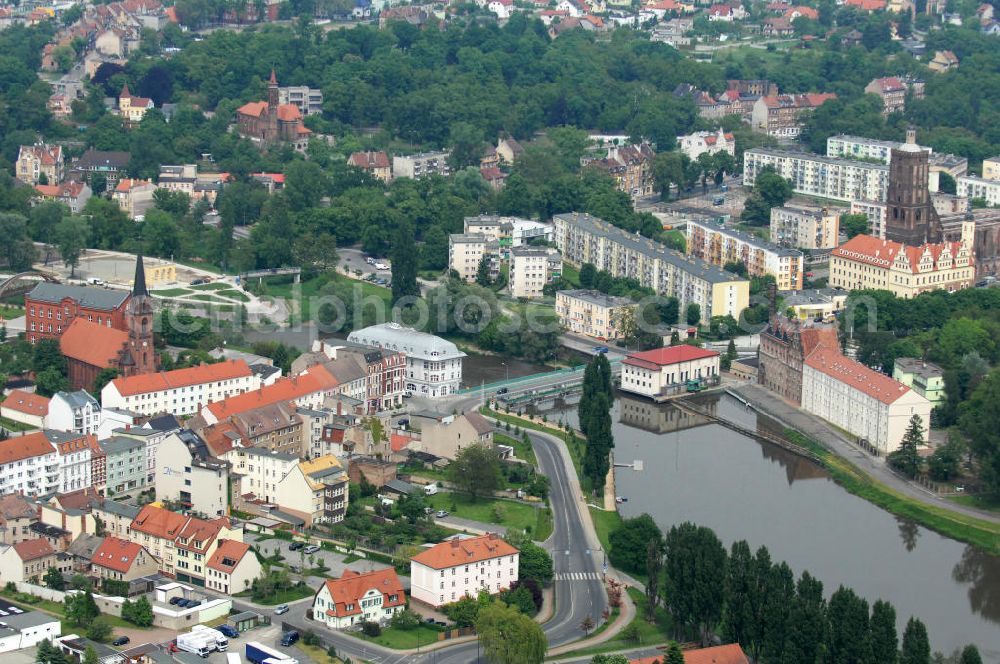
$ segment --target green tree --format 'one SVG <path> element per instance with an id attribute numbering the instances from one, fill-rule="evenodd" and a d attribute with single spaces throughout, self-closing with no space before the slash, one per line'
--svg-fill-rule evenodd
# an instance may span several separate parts
<path id="1" fill-rule="evenodd" d="M 326 175 L 318 164 L 312 161 L 300 160 L 294 160 L 285 168 L 285 177 L 284 194 L 288 201 L 289 207 L 293 212 L 298 212 L 315 207 L 319 204 L 321 198 L 328 192 L 329 184 Z"/>
<path id="2" fill-rule="evenodd" d="M 551 583 L 554 577 L 554 563 L 548 551 L 529 540 L 525 540 L 516 545 L 520 550 L 518 575 L 518 579 L 533 579 L 543 586 Z"/>
<path id="3" fill-rule="evenodd" d="M 43 580 L 47 588 L 49 588 L 60 591 L 65 589 L 65 581 L 61 573 L 54 567 L 50 567 L 44 576 Z"/>
<path id="4" fill-rule="evenodd" d="M 593 287 L 595 278 L 597 271 L 595 266 L 590 263 L 585 263 L 580 266 L 579 275 L 579 281 L 581 288 L 588 289 Z"/>
<path id="5" fill-rule="evenodd" d="M 31 367 L 34 372 L 39 373 L 51 369 L 57 370 L 60 374 L 65 375 L 67 368 L 67 362 L 65 357 L 62 353 L 58 339 L 52 338 L 45 338 L 38 341 L 35 345 L 33 350 Z"/>
<path id="6" fill-rule="evenodd" d="M 492 280 L 490 276 L 491 257 L 484 254 L 481 259 L 477 267 L 476 278 L 476 283 L 481 286 L 488 287 L 492 284 Z"/>
<path id="7" fill-rule="evenodd" d="M 968 645 L 962 650 L 960 658 L 959 664 L 983 664 L 983 661 L 977 648 L 975 645 Z"/>
<path id="8" fill-rule="evenodd" d="M 101 642 L 107 642 L 111 637 L 113 631 L 111 625 L 104 619 L 99 617 L 89 623 L 86 630 L 86 637 L 94 641 Z"/>
<path id="9" fill-rule="evenodd" d="M 969 443 L 970 449 L 980 466 L 980 478 L 989 490 L 995 493 L 1000 493 L 1000 433 L 996 425 L 1000 418 L 1000 369 L 994 369 L 985 377 L 966 403 L 961 406 L 960 411 L 959 427 Z"/>
<path id="10" fill-rule="evenodd" d="M 89 240 L 90 232 L 88 224 L 81 216 L 69 216 L 60 221 L 55 230 L 56 243 L 65 265 L 71 268 L 70 278 L 75 278 L 75 269 L 82 253 L 86 248 Z"/>
<path id="11" fill-rule="evenodd" d="M 57 392 L 69 389 L 69 382 L 65 375 L 53 368 L 49 368 L 37 374 L 36 375 L 36 391 L 40 396 L 51 397 Z"/>
<path id="12" fill-rule="evenodd" d="M 755 572 L 754 559 L 748 543 L 744 539 L 733 543 L 727 562 L 725 605 L 723 620 L 723 633 L 727 640 L 743 644 L 749 649 L 752 635 L 756 633 L 757 625 L 757 617 L 756 604 L 760 602 L 757 593 L 759 589 Z"/>
<path id="13" fill-rule="evenodd" d="M 6 213 L 0 213 L 0 237 L 4 237 L 4 242 L 0 244 L 0 258 L 3 258 L 11 271 L 17 272 L 29 269 L 34 261 L 37 253 L 28 233 L 28 227 L 26 218 L 20 214 Z"/>
<path id="14" fill-rule="evenodd" d="M 393 238 L 391 261 L 392 279 L 392 300 L 394 305 L 404 298 L 409 297 L 416 298 L 420 296 L 420 290 L 417 280 L 417 268 L 419 260 L 419 254 L 415 244 L 412 223 L 404 217 L 398 223 Z"/>
<path id="15" fill-rule="evenodd" d="M 868 218 L 866 214 L 844 214 L 840 216 L 840 230 L 845 233 L 848 239 L 868 232 Z"/>
<path id="16" fill-rule="evenodd" d="M 763 225 L 770 223 L 770 210 L 774 207 L 780 207 L 792 196 L 794 192 L 790 182 L 769 168 L 765 168 L 755 179 L 753 192 L 747 200 L 742 215 L 743 220 L 750 224 Z"/>
<path id="17" fill-rule="evenodd" d="M 495 602 L 479 610 L 476 622 L 476 631 L 486 659 L 491 664 L 542 664 L 547 647 L 545 635 L 539 624 L 513 607 L 509 607 L 501 602 Z"/>
<path id="18" fill-rule="evenodd" d="M 685 626 L 695 634 L 703 644 L 708 644 L 711 632 L 721 619 L 725 595 L 725 577 L 720 571 L 726 568 L 727 553 L 715 534 L 709 529 L 686 522 L 670 529 L 665 538 L 666 555 L 664 596 L 666 605 L 676 624 Z"/>
<path id="19" fill-rule="evenodd" d="M 624 519 L 620 525 L 610 533 L 608 557 L 612 565 L 617 568 L 630 573 L 642 573 L 646 571 L 648 547 L 650 542 L 662 542 L 663 534 L 651 516 L 645 513 L 636 517 Z"/>
<path id="20" fill-rule="evenodd" d="M 499 460 L 495 451 L 491 448 L 476 443 L 460 450 L 448 469 L 449 477 L 459 491 L 468 495 L 475 501 L 484 496 L 491 496 L 502 485 L 502 476 Z"/>
<path id="21" fill-rule="evenodd" d="M 826 605 L 823 595 L 823 584 L 807 572 L 803 572 L 796 586 L 796 595 L 792 604 L 786 632 L 784 650 L 780 664 L 817 664 L 820 659 L 826 635 Z"/>
<path id="22" fill-rule="evenodd" d="M 699 325 L 701 318 L 701 309 L 699 304 L 691 302 L 687 306 L 685 312 L 685 318 L 688 325 Z"/>
<path id="23" fill-rule="evenodd" d="M 100 661 L 96 650 L 93 646 L 88 644 L 86 648 L 82 659 L 80 664 L 98 664 Z"/>
<path id="24" fill-rule="evenodd" d="M 64 600 L 65 614 L 67 620 L 74 626 L 85 626 L 92 623 L 100 615 L 100 611 L 90 591 L 87 591 L 67 596 Z"/>
<path id="25" fill-rule="evenodd" d="M 647 579 L 645 587 L 646 600 L 645 615 L 646 620 L 651 623 L 655 621 L 656 612 L 660 599 L 659 591 L 663 564 L 663 543 L 661 539 L 652 539 L 647 544 L 646 567 L 646 575 Z"/>
<path id="26" fill-rule="evenodd" d="M 587 437 L 585 453 L 582 462 L 582 470 L 584 475 L 589 481 L 593 491 L 598 494 L 603 490 L 610 467 L 610 453 L 614 445 L 610 412 L 612 405 L 611 399 L 603 392 L 598 392 L 589 402 L 589 407 L 591 411 L 588 415 L 586 433 Z"/>
<path id="27" fill-rule="evenodd" d="M 889 602 L 878 600 L 873 604 L 870 622 L 870 651 L 874 662 L 889 664 L 895 664 L 898 657 L 898 640 L 896 628 L 896 613 L 894 607 Z"/>
<path id="28" fill-rule="evenodd" d="M 908 621 L 903 634 L 901 651 L 899 660 L 900 664 L 930 664 L 931 658 L 931 651 L 925 625 L 917 618 L 911 617 Z"/>
<path id="29" fill-rule="evenodd" d="M 685 662 L 684 656 L 679 644 L 675 641 L 670 641 L 667 646 L 665 655 L 663 659 L 663 664 L 684 664 Z"/>
<path id="30" fill-rule="evenodd" d="M 484 144 L 482 130 L 470 123 L 464 122 L 452 123 L 449 132 L 449 140 L 450 154 L 448 158 L 448 164 L 452 171 L 457 172 L 469 166 L 478 166 L 481 155 L 482 157 Z"/>
<path id="31" fill-rule="evenodd" d="M 921 468 L 922 460 L 918 452 L 918 447 L 924 443 L 925 437 L 921 416 L 914 414 L 911 418 L 907 429 L 901 441 L 899 449 L 891 453 L 888 457 L 890 463 L 909 477 L 914 478 Z"/>
<path id="32" fill-rule="evenodd" d="M 867 602 L 855 594 L 853 590 L 841 586 L 831 597 L 828 606 L 829 627 L 826 644 L 829 661 L 841 662 L 845 664 L 863 664 L 870 661 L 869 618 Z"/>
<path id="33" fill-rule="evenodd" d="M 444 269 L 448 265 L 449 239 L 447 234 L 441 225 L 435 224 L 428 229 L 424 236 L 424 241 L 420 252 L 423 269 L 436 271 Z"/>

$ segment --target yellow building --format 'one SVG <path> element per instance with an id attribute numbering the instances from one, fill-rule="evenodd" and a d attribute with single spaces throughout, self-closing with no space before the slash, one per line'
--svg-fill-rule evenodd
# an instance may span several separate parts
<path id="1" fill-rule="evenodd" d="M 773 244 L 748 233 L 710 223 L 687 221 L 687 253 L 722 268 L 731 263 L 742 263 L 750 276 L 774 275 L 778 290 L 800 290 L 803 286 L 803 255 L 801 251 Z"/>
<path id="2" fill-rule="evenodd" d="M 910 246 L 866 235 L 858 235 L 831 252 L 829 285 L 835 288 L 839 287 L 848 290 L 875 289 L 888 290 L 898 297 L 911 298 L 922 292 L 941 289 L 951 292 L 972 286 L 975 275 L 975 260 L 967 241 Z"/>
<path id="3" fill-rule="evenodd" d="M 608 295 L 595 290 L 557 290 L 556 297 L 556 310 L 560 324 L 572 333 L 581 334 L 603 340 L 615 339 L 621 336 L 620 324 L 625 311 L 635 308 L 636 304 L 627 298 Z"/>
<path id="4" fill-rule="evenodd" d="M 155 107 L 152 100 L 147 98 L 132 96 L 126 83 L 123 88 L 118 98 L 119 110 L 120 115 L 126 123 L 133 124 L 141 122 L 147 111 Z"/>
<path id="5" fill-rule="evenodd" d="M 982 173 L 982 178 L 988 180 L 1000 180 L 1000 156 L 983 160 Z"/>

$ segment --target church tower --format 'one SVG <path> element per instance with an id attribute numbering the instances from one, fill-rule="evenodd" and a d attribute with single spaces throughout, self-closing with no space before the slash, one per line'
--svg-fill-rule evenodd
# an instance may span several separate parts
<path id="1" fill-rule="evenodd" d="M 126 310 L 126 324 L 128 331 L 128 347 L 122 362 L 122 374 L 127 375 L 154 373 L 157 369 L 157 356 L 154 348 L 153 327 L 153 303 L 146 286 L 145 272 L 141 253 L 137 258 L 132 294 Z"/>
<path id="2" fill-rule="evenodd" d="M 279 89 L 275 71 L 272 67 L 271 75 L 268 84 L 267 123 L 264 138 L 266 142 L 271 142 L 277 140 L 278 132 Z"/>
<path id="3" fill-rule="evenodd" d="M 899 149 L 892 148 L 887 187 L 885 236 L 888 240 L 912 246 L 918 246 L 925 243 L 938 243 L 942 241 L 941 222 L 935 209 L 927 186 L 929 172 L 928 153 L 915 144 L 915 130 L 907 129 L 906 142 Z"/>

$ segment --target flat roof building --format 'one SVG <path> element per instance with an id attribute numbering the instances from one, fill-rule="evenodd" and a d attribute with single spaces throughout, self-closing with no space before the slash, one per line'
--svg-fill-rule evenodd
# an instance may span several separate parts
<path id="1" fill-rule="evenodd" d="M 405 389 L 408 393 L 432 397 L 445 396 L 455 393 L 461 386 L 463 357 L 467 356 L 453 343 L 439 337 L 394 323 L 385 323 L 353 331 L 348 337 L 348 341 L 405 353 L 406 359 Z"/>

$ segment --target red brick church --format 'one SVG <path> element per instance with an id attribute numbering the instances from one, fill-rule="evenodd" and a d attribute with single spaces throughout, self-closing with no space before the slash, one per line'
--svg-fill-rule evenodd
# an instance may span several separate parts
<path id="1" fill-rule="evenodd" d="M 142 255 L 137 258 L 133 288 L 124 313 L 124 329 L 102 325 L 82 316 L 75 317 L 60 337 L 60 348 L 67 361 L 67 372 L 72 388 L 92 390 L 96 378 L 103 369 L 111 367 L 117 369 L 123 377 L 157 372 L 158 358 L 154 348 L 152 299 L 147 290 Z"/>
<path id="2" fill-rule="evenodd" d="M 237 131 L 242 135 L 265 145 L 281 142 L 293 143 L 296 150 L 305 150 L 311 131 L 303 125 L 303 120 L 300 109 L 295 104 L 279 104 L 279 87 L 273 68 L 268 85 L 268 101 L 249 102 L 236 110 Z"/>

